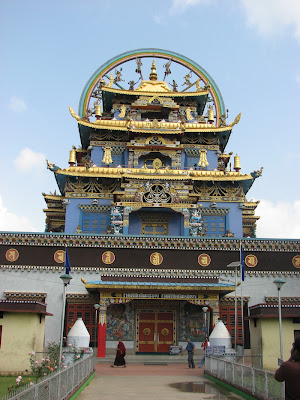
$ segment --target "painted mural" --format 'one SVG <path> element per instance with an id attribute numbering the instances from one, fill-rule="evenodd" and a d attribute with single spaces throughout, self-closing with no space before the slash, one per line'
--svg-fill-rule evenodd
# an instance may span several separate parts
<path id="1" fill-rule="evenodd" d="M 187 302 L 181 304 L 180 311 L 180 317 L 179 340 L 184 342 L 188 337 L 193 341 L 203 341 L 205 338 L 205 324 L 203 312 L 199 306 Z"/>
<path id="2" fill-rule="evenodd" d="M 133 319 L 134 321 L 133 315 L 134 315 L 132 307 L 132 303 L 127 303 L 125 304 L 118 304 L 110 305 L 107 310 L 107 322 L 106 329 L 107 340 L 115 340 L 119 338 L 123 340 L 133 340 Z"/>

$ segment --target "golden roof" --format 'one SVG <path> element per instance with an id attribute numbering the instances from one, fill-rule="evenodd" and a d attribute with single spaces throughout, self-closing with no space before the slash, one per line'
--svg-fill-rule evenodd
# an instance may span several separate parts
<path id="1" fill-rule="evenodd" d="M 192 123 L 187 122 L 183 123 L 179 122 L 169 122 L 156 120 L 152 121 L 116 120 L 118 119 L 101 119 L 91 122 L 80 118 L 71 107 L 68 107 L 73 118 L 77 119 L 78 124 L 96 129 L 109 130 L 118 130 L 125 131 L 130 130 L 145 133 L 156 133 L 173 134 L 181 131 L 190 132 L 220 132 L 227 131 L 240 121 L 240 113 L 235 120 L 225 127 L 217 127 L 212 124 Z"/>
<path id="2" fill-rule="evenodd" d="M 172 91 L 171 90 L 166 82 L 162 81 L 148 80 L 150 81 L 144 80 L 143 80 L 139 86 L 135 91 L 138 92 L 149 92 L 154 93 L 152 92 L 158 93 L 162 93 L 166 92 L 170 93 Z"/>
<path id="3" fill-rule="evenodd" d="M 88 168 L 81 166 L 71 166 L 65 169 L 59 169 L 54 172 L 57 174 L 71 176 L 94 177 L 98 177 L 119 178 L 123 177 L 133 179 L 141 179 L 146 180 L 150 179 L 179 180 L 184 180 L 189 179 L 195 181 L 240 181 L 252 179 L 254 178 L 249 174 L 243 175 L 239 172 L 231 171 L 209 171 L 191 170 L 169 169 L 136 168 L 101 167 L 96 166 Z"/>
<path id="4" fill-rule="evenodd" d="M 133 95 L 136 96 L 140 93 L 144 95 L 152 96 L 153 93 L 158 94 L 163 97 L 164 96 L 170 96 L 170 92 L 173 98 L 176 97 L 182 98 L 183 97 L 195 97 L 207 95 L 209 94 L 209 90 L 202 89 L 198 91 L 194 92 L 173 92 L 169 87 L 166 82 L 162 81 L 151 81 L 143 80 L 140 85 L 136 90 L 132 90 L 120 89 L 104 86 L 100 89 L 104 92 L 119 94 Z"/>

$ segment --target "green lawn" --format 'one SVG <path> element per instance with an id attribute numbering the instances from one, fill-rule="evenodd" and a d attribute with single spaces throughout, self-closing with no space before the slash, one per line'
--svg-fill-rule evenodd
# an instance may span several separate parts
<path id="1" fill-rule="evenodd" d="M 0 376 L 0 396 L 4 396 L 4 395 L 8 394 L 8 392 L 7 388 L 15 384 L 17 376 Z M 35 382 L 35 378 L 30 376 L 27 376 L 23 378 L 27 381 L 29 377 L 33 382 Z"/>

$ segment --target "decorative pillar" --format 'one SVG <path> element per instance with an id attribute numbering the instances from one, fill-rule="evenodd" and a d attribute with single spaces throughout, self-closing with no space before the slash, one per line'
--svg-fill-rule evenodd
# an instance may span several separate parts
<path id="1" fill-rule="evenodd" d="M 97 357 L 104 358 L 106 355 L 106 313 L 107 307 L 106 303 L 105 298 L 100 298 L 100 307 L 98 331 L 98 348 Z"/>

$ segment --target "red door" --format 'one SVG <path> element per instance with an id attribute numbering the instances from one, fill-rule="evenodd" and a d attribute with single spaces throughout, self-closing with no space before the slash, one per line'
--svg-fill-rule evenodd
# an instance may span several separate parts
<path id="1" fill-rule="evenodd" d="M 142 311 L 138 313 L 138 351 L 140 352 L 169 353 L 169 346 L 175 344 L 174 325 L 174 312 L 162 312 Z"/>

